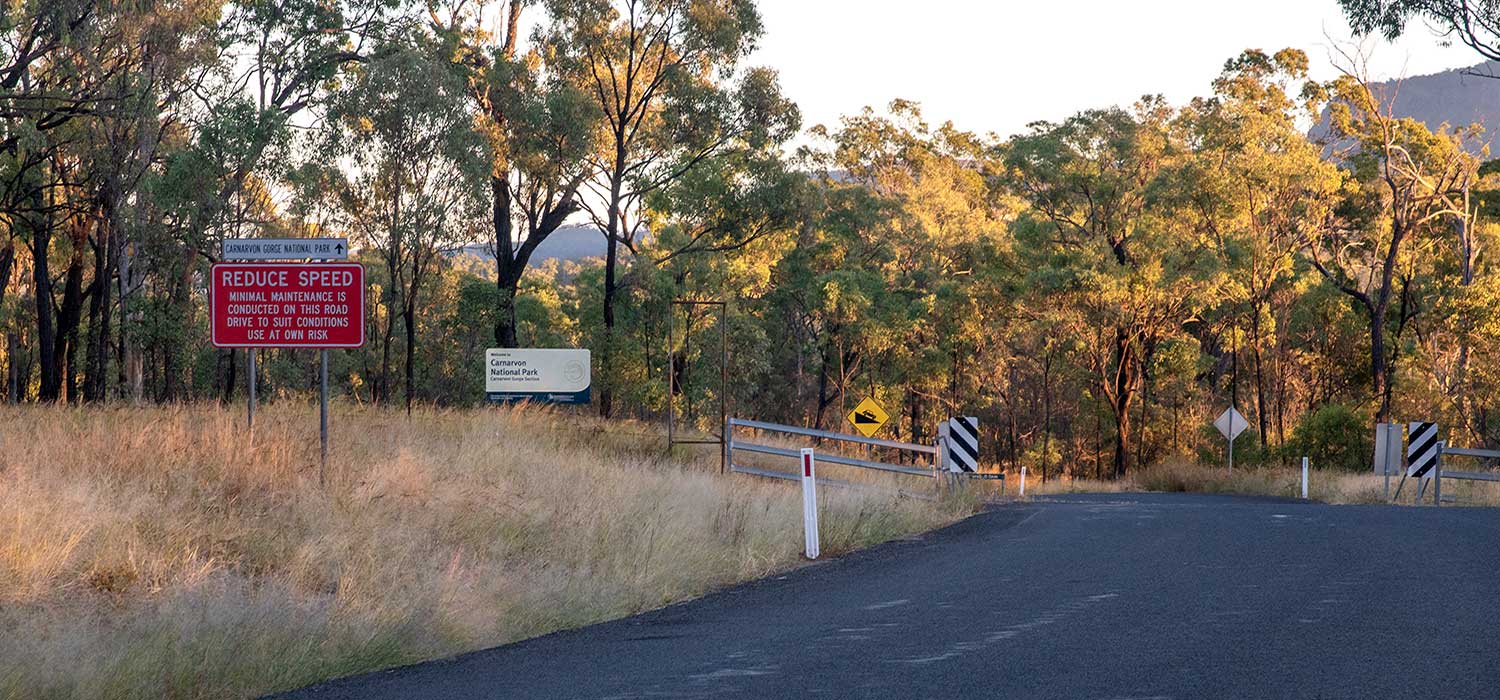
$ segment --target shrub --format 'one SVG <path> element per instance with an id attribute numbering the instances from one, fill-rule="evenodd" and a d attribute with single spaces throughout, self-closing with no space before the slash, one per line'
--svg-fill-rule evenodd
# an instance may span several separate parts
<path id="1" fill-rule="evenodd" d="M 1372 446 L 1368 420 L 1347 407 L 1339 404 L 1327 404 L 1308 415 L 1295 427 L 1292 438 L 1284 447 L 1285 457 L 1294 462 L 1304 456 L 1308 457 L 1312 465 L 1319 468 L 1330 468 L 1353 472 L 1369 469 L 1372 462 Z"/>
<path id="2" fill-rule="evenodd" d="M 1260 443 L 1259 433 L 1253 428 L 1247 428 L 1236 437 L 1234 444 L 1234 462 L 1236 466 L 1260 466 L 1276 462 L 1279 456 L 1271 447 L 1263 448 Z M 1221 432 L 1212 424 L 1207 424 L 1199 428 L 1199 438 L 1196 456 L 1199 464 L 1205 466 L 1223 466 L 1227 459 L 1226 451 L 1227 441 Z"/>

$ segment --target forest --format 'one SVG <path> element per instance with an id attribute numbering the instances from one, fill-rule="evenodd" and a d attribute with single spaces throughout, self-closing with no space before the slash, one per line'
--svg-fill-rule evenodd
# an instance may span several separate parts
<path id="1" fill-rule="evenodd" d="M 0 325 L 6 402 L 122 404 L 243 401 L 247 353 L 210 345 L 206 275 L 225 238 L 346 236 L 369 281 L 365 348 L 331 353 L 338 401 L 396 408 L 482 404 L 485 347 L 581 347 L 593 351 L 594 411 L 605 417 L 662 420 L 669 403 L 701 429 L 715 431 L 721 399 L 732 415 L 836 430 L 865 395 L 896 416 L 886 435 L 930 443 L 937 422 L 955 414 L 979 417 L 987 462 L 1048 475 L 1117 477 L 1167 456 L 1217 456 L 1223 441 L 1209 423 L 1233 402 L 1252 424 L 1236 444 L 1238 462 L 1277 463 L 1310 454 L 1322 465 L 1365 470 L 1374 422 L 1437 420 L 1455 444 L 1500 447 L 1500 353 L 1500 267 L 1489 253 L 1500 236 L 1500 168 L 1490 165 L 1483 125 L 1428 125 L 1392 114 L 1353 46 L 1334 80 L 1312 80 L 1305 50 L 1247 50 L 1228 59 L 1202 96 L 1177 105 L 1156 96 L 1089 110 L 1009 136 L 971 133 L 900 98 L 824 125 L 806 125 L 773 71 L 750 63 L 765 26 L 752 0 L 14 0 L 0 8 Z M 1463 23 L 1469 3 L 1344 1 L 1355 32 L 1399 35 L 1410 18 Z M 256 371 L 262 398 L 302 401 L 316 389 L 318 358 L 314 351 L 260 350 Z M 581 225 L 600 230 L 607 250 L 601 259 L 535 262 L 536 249 L 558 228 Z M 723 327 L 712 309 L 673 307 L 672 300 L 727 301 Z M 721 344 L 727 345 L 728 387 L 720 387 Z M 1457 37 L 1483 53 L 1489 45 L 1471 33 Z"/>

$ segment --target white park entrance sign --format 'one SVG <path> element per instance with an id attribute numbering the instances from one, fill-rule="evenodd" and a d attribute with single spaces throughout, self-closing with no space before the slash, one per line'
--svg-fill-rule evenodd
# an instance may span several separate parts
<path id="1" fill-rule="evenodd" d="M 348 256 L 347 240 L 343 238 L 314 238 L 298 239 L 243 238 L 223 240 L 221 258 L 226 261 L 285 260 L 345 260 Z"/>
<path id="2" fill-rule="evenodd" d="M 589 403 L 591 397 L 591 351 L 584 349 L 487 349 L 486 354 L 486 394 L 490 401 L 501 402 L 530 401 L 569 404 Z"/>
<path id="3" fill-rule="evenodd" d="M 1232 405 L 1214 421 L 1215 427 L 1225 436 L 1228 442 L 1228 467 L 1232 471 L 1233 461 L 1233 447 L 1235 438 L 1248 428 L 1248 422 Z"/>

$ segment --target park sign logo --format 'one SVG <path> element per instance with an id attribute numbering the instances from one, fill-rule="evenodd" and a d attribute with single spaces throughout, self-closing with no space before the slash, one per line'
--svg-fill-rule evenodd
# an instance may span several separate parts
<path id="1" fill-rule="evenodd" d="M 487 349 L 485 362 L 486 390 L 487 399 L 494 402 L 514 402 L 528 400 L 538 402 L 565 404 L 583 404 L 591 401 L 591 351 L 584 349 Z"/>

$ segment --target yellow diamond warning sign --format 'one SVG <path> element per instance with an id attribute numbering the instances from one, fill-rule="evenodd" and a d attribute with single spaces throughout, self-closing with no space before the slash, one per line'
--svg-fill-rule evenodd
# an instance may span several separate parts
<path id="1" fill-rule="evenodd" d="M 877 404 L 872 399 L 867 397 L 849 414 L 848 419 L 857 432 L 867 437 L 872 437 L 889 419 L 889 415 Z"/>

